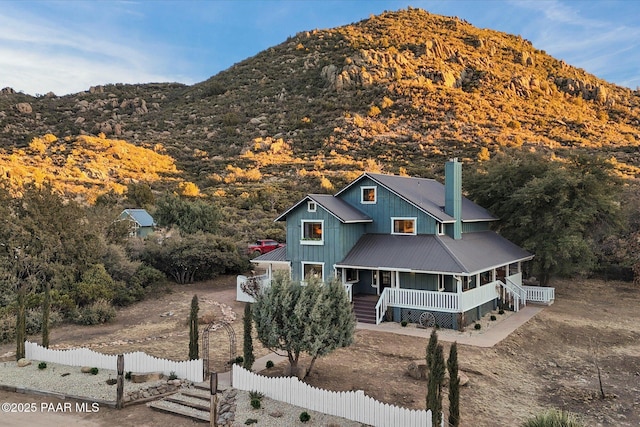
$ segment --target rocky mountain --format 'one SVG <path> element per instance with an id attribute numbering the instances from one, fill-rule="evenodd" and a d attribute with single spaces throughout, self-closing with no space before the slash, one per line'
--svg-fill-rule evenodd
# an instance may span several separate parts
<path id="1" fill-rule="evenodd" d="M 259 204 L 266 211 L 276 210 L 308 191 L 333 191 L 366 169 L 428 177 L 440 177 L 445 159 L 456 156 L 466 163 L 481 161 L 508 147 L 554 152 L 559 158 L 575 152 L 596 153 L 614 160 L 620 173 L 633 181 L 640 176 L 640 92 L 616 86 L 546 54 L 521 37 L 475 27 L 458 18 L 435 15 L 417 8 L 374 15 L 360 22 L 333 29 L 302 32 L 192 87 L 174 83 L 95 86 L 84 92 L 66 96 L 46 95 L 33 97 L 5 88 L 0 93 L 0 149 L 5 157 L 20 152 L 22 157 L 49 157 L 54 154 L 42 148 L 38 154 L 30 147 L 34 139 L 49 134 L 68 143 L 55 145 L 59 159 L 69 159 L 79 136 L 92 135 L 125 142 L 173 158 L 177 169 L 162 185 L 171 187 L 182 181 L 195 182 L 204 196 L 226 197 L 240 205 Z"/>

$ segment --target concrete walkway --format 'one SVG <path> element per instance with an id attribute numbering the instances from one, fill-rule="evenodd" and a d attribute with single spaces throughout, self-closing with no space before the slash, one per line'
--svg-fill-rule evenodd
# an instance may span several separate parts
<path id="1" fill-rule="evenodd" d="M 544 307 L 531 305 L 527 305 L 516 313 L 511 314 L 506 318 L 498 321 L 485 330 L 475 330 L 471 327 L 467 327 L 467 331 L 463 332 L 447 329 L 438 329 L 438 339 L 443 341 L 450 342 L 456 341 L 461 344 L 479 347 L 492 347 L 504 339 L 542 310 Z M 393 322 L 384 322 L 378 325 L 361 323 L 357 323 L 357 329 L 393 333 L 419 337 L 423 337 L 428 339 L 431 333 L 431 328 L 418 328 L 413 325 L 406 327 L 402 327 L 399 323 Z"/>
<path id="2" fill-rule="evenodd" d="M 544 308 L 543 306 L 527 305 L 516 313 L 513 313 L 506 318 L 498 321 L 485 330 L 475 330 L 470 328 L 464 332 L 446 329 L 438 329 L 438 339 L 447 342 L 456 342 L 460 344 L 485 348 L 492 347 L 500 342 L 532 318 Z M 378 325 L 358 322 L 356 326 L 356 330 L 367 330 L 419 337 L 429 339 L 431 332 L 431 328 L 418 328 L 414 326 L 403 327 L 397 322 L 384 322 Z M 254 363 L 252 371 L 256 372 L 265 369 L 267 361 L 271 360 L 276 365 L 281 362 L 287 360 L 286 356 L 282 356 L 272 353 L 257 359 Z M 220 389 L 225 389 L 231 386 L 231 372 L 226 372 L 218 375 L 218 381 Z"/>

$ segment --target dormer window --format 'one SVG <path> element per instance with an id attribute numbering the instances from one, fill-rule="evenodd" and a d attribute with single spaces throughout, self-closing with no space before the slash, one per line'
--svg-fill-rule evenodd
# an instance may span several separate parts
<path id="1" fill-rule="evenodd" d="M 392 222 L 392 229 L 391 234 L 402 235 L 416 235 L 416 218 L 393 217 L 395 218 L 391 218 Z"/>
<path id="2" fill-rule="evenodd" d="M 316 202 L 312 201 L 308 201 L 307 208 L 308 206 L 308 212 L 316 212 L 317 208 L 317 206 Z"/>
<path id="3" fill-rule="evenodd" d="M 365 186 L 361 187 L 361 203 L 364 204 L 375 204 L 377 199 L 377 187 L 373 186 Z"/>

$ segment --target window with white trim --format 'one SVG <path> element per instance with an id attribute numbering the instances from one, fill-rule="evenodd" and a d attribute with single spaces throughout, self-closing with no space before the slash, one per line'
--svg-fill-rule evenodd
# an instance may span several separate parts
<path id="1" fill-rule="evenodd" d="M 302 220 L 301 225 L 301 244 L 310 245 L 321 245 L 324 243 L 323 238 L 323 220 Z"/>
<path id="2" fill-rule="evenodd" d="M 345 275 L 344 279 L 345 283 L 354 283 L 359 281 L 359 270 L 357 269 L 345 269 Z"/>
<path id="3" fill-rule="evenodd" d="M 462 279 L 462 290 L 465 291 L 476 288 L 477 286 L 477 275 L 472 275 L 474 276 L 470 276 L 464 277 Z"/>
<path id="4" fill-rule="evenodd" d="M 416 218 L 402 217 L 391 217 L 392 223 L 392 227 L 391 234 L 402 235 L 416 235 Z"/>
<path id="5" fill-rule="evenodd" d="M 316 212 L 317 208 L 317 206 L 316 202 L 312 201 L 308 201 L 308 212 Z"/>
<path id="6" fill-rule="evenodd" d="M 361 203 L 364 204 L 375 204 L 377 200 L 377 187 L 373 186 L 362 186 L 361 189 Z"/>
<path id="7" fill-rule="evenodd" d="M 306 262 L 302 261 L 302 268 L 303 276 L 304 280 L 308 280 L 310 278 L 316 278 L 320 280 L 324 280 L 324 263 L 316 263 Z"/>

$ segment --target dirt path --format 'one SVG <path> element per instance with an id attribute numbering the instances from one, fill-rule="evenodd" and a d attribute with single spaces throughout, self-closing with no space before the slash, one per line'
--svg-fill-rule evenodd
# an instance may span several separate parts
<path id="1" fill-rule="evenodd" d="M 461 398 L 462 426 L 516 425 L 528 417 L 552 407 L 578 413 L 587 426 L 640 426 L 640 290 L 629 283 L 592 280 L 556 281 L 556 303 L 543 310 L 496 346 L 489 348 L 458 345 L 459 363 L 470 379 L 470 384 L 462 389 Z M 188 286 L 172 286 L 172 292 L 119 311 L 115 323 L 98 327 L 64 326 L 52 330 L 51 342 L 60 346 L 88 346 L 106 353 L 141 351 L 163 358 L 185 359 L 188 352 L 188 332 L 187 321 L 192 295 L 199 294 L 201 314 L 221 318 L 229 307 L 236 316 L 231 322 L 236 334 L 238 355 L 242 352 L 242 312 L 244 305 L 235 301 L 235 278 L 227 277 L 211 282 Z M 425 408 L 426 383 L 406 376 L 406 367 L 413 360 L 423 358 L 428 339 L 358 329 L 355 344 L 319 360 L 308 381 L 312 385 L 334 390 L 364 390 L 366 394 L 384 402 L 417 409 Z M 141 405 L 117 411 L 106 408 L 99 413 L 83 415 L 81 419 L 104 425 L 162 425 L 170 422 L 173 426 L 193 425 L 190 421 L 152 411 Z M 210 345 L 222 364 L 228 356 L 229 348 L 228 335 L 215 332 Z M 605 399 L 600 399 L 595 358 L 601 368 Z M 0 398 L 14 398 L 23 401 L 28 397 L 0 391 Z M 14 349 L 14 344 L 0 346 L 0 355 Z M 254 339 L 258 355 L 267 354 Z M 447 356 L 451 344 L 442 341 Z M 37 402 L 45 398 L 30 396 Z M 445 389 L 445 414 L 448 409 Z M 282 365 L 271 371 L 277 373 Z M 173 316 L 160 316 L 171 312 Z"/>

